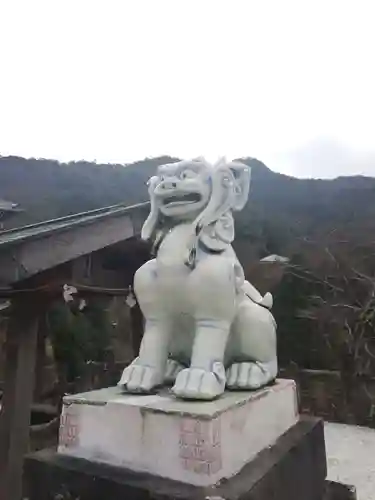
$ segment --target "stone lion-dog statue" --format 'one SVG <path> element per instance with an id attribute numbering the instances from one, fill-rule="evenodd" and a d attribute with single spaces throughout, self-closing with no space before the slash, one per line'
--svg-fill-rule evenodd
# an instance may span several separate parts
<path id="1" fill-rule="evenodd" d="M 234 238 L 234 222 L 232 212 L 242 210 L 248 199 L 250 183 L 250 169 L 244 164 L 223 159 L 212 165 L 201 158 L 162 165 L 148 183 L 151 206 L 150 213 L 142 228 L 142 239 L 153 241 L 156 258 L 145 263 L 136 273 L 134 279 L 134 291 L 145 319 L 145 330 L 138 357 L 124 370 L 118 385 L 131 393 L 150 393 L 163 384 L 173 384 L 172 392 L 177 398 L 204 400 L 212 400 L 223 394 L 225 390 L 256 390 L 272 382 L 277 376 L 276 323 L 270 311 L 273 300 L 268 292 L 264 297 L 244 278 L 244 272 L 231 245 Z"/>

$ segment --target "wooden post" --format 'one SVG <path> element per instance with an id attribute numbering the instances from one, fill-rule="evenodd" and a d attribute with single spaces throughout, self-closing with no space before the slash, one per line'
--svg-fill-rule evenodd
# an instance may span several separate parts
<path id="1" fill-rule="evenodd" d="M 44 379 L 45 375 L 46 361 L 46 340 L 48 333 L 47 319 L 47 315 L 44 310 L 44 314 L 40 313 L 38 324 L 37 344 L 36 359 L 35 375 L 34 386 L 34 402 L 38 402 L 42 396 L 45 383 Z"/>
<path id="2" fill-rule="evenodd" d="M 22 492 L 23 458 L 28 449 L 30 418 L 30 413 L 33 392 L 39 309 L 31 297 L 27 299 L 13 299 L 12 309 L 8 327 L 5 345 L 5 362 L 4 391 L 0 416 L 0 500 L 21 500 Z"/>

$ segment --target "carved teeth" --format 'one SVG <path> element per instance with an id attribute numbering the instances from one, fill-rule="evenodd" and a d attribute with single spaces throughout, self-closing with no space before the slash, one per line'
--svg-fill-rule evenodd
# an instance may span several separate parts
<path id="1" fill-rule="evenodd" d="M 199 202 L 201 198 L 198 193 L 183 193 L 185 194 L 180 194 L 168 197 L 163 200 L 164 205 L 170 205 L 174 204 L 175 205 L 193 203 Z"/>

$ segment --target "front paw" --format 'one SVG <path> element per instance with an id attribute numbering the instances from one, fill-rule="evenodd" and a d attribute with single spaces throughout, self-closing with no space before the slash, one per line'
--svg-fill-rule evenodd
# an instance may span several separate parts
<path id="1" fill-rule="evenodd" d="M 224 393 L 226 380 L 225 375 L 225 371 L 222 363 L 217 362 L 213 364 L 212 371 L 208 371 L 200 368 L 188 368 L 181 371 L 177 376 L 175 384 L 172 389 L 172 392 L 178 397 L 185 399 L 212 400 Z"/>
<path id="2" fill-rule="evenodd" d="M 125 368 L 118 384 L 118 386 L 122 387 L 131 393 L 148 393 L 152 391 L 152 389 L 162 384 L 162 376 L 158 370 L 154 367 L 142 364 L 136 359 L 132 364 Z"/>

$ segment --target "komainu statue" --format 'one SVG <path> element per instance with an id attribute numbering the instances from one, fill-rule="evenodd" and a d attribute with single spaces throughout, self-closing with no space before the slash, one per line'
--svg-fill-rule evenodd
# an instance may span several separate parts
<path id="1" fill-rule="evenodd" d="M 241 210 L 247 202 L 250 183 L 250 169 L 242 163 L 221 160 L 213 166 L 200 158 L 192 161 L 183 161 L 159 166 L 157 175 L 149 179 L 150 213 L 142 229 L 142 239 L 153 240 L 156 258 L 145 263 L 135 274 L 134 290 L 145 319 L 145 330 L 139 355 L 124 371 L 118 385 L 132 393 L 147 393 L 164 384 L 173 384 L 172 392 L 179 398 L 211 400 L 221 395 L 226 389 L 239 390 L 255 390 L 272 382 L 277 376 L 276 323 L 271 313 L 272 297 L 268 292 L 264 297 L 244 278 L 244 272 L 231 245 L 234 238 L 234 222 L 232 212 Z"/>

